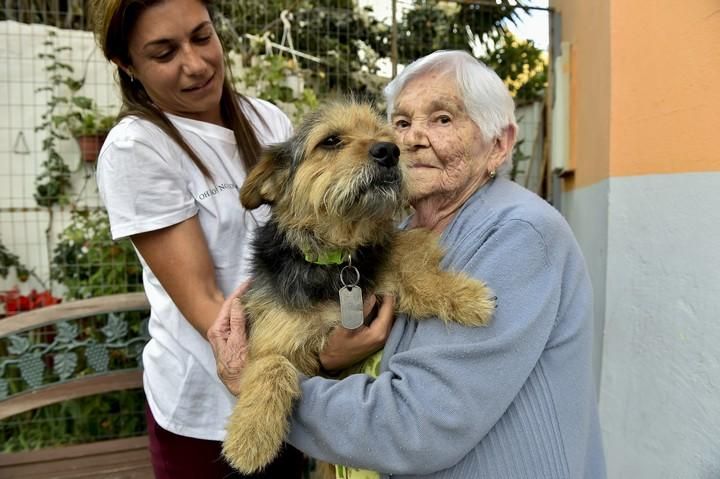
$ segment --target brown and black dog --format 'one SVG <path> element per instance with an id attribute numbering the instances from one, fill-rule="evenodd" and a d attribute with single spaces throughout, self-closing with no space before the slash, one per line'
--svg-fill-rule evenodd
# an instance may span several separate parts
<path id="1" fill-rule="evenodd" d="M 443 271 L 438 267 L 443 254 L 433 233 L 419 229 L 400 231 L 396 223 L 406 201 L 406 187 L 398 148 L 393 142 L 393 132 L 370 106 L 350 101 L 330 103 L 307 117 L 290 140 L 269 149 L 241 187 L 241 202 L 248 211 L 267 203 L 271 209 L 271 219 L 259 229 L 254 243 L 253 282 L 243 300 L 248 319 L 248 360 L 240 386 L 239 400 L 229 421 L 223 451 L 232 466 L 246 474 L 259 471 L 277 455 L 286 435 L 293 402 L 300 397 L 298 374 L 315 375 L 319 373 L 319 355 L 331 330 L 341 323 L 340 290 L 359 288 L 363 294 L 394 294 L 397 310 L 417 319 L 436 317 L 469 326 L 486 325 L 495 309 L 494 297 L 484 284 L 461 274 Z M 357 304 L 342 307 L 357 310 Z"/>

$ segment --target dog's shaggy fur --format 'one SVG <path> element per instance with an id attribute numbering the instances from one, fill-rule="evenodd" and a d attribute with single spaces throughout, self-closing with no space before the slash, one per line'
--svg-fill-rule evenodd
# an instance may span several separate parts
<path id="1" fill-rule="evenodd" d="M 341 288 L 340 271 L 345 264 L 322 265 L 306 261 L 305 256 L 317 256 L 328 251 L 341 251 L 360 272 L 360 285 L 365 297 L 371 293 L 396 295 L 396 309 L 418 319 L 436 317 L 470 326 L 486 325 L 494 309 L 494 301 L 485 285 L 463 275 L 439 270 L 442 255 L 436 237 L 426 230 L 398 231 L 396 221 L 406 196 L 404 178 L 392 132 L 369 106 L 350 102 L 340 102 L 325 106 L 306 119 L 292 139 L 268 150 L 241 187 L 241 201 L 245 208 L 254 209 L 265 203 L 271 206 L 271 219 L 258 232 L 254 245 L 254 278 L 250 289 L 243 299 L 249 319 L 249 350 L 238 402 L 229 421 L 223 451 L 230 463 L 243 474 L 259 471 L 276 456 L 286 435 L 293 402 L 300 397 L 298 374 L 315 375 L 319 372 L 319 355 L 332 328 L 338 326 L 340 318 L 338 292 Z"/>

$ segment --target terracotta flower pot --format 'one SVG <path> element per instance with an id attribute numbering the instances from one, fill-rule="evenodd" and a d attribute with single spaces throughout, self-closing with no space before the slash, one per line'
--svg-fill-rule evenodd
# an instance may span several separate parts
<path id="1" fill-rule="evenodd" d="M 106 137 L 106 134 L 98 134 L 96 135 L 82 135 L 76 137 L 80 150 L 82 159 L 86 162 L 92 163 L 96 161 L 102 145 Z"/>

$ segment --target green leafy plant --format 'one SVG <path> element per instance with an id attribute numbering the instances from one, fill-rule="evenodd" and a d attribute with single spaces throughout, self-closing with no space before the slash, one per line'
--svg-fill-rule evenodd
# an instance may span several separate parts
<path id="1" fill-rule="evenodd" d="M 548 61 L 546 52 L 536 47 L 532 40 L 525 40 L 518 38 L 510 32 L 497 29 L 487 34 L 483 45 L 485 52 L 480 58 L 483 62 L 497 73 L 507 86 L 514 98 L 517 105 L 522 105 L 542 100 L 545 95 L 548 77 Z"/>
<path id="2" fill-rule="evenodd" d="M 70 203 L 71 183 L 71 171 L 59 150 L 59 143 L 74 137 L 91 134 L 105 134 L 110 128 L 114 120 L 114 115 L 104 114 L 92 99 L 78 94 L 85 84 L 85 78 L 75 79 L 73 66 L 61 60 L 63 53 L 71 50 L 70 46 L 60 46 L 56 45 L 57 33 L 51 30 L 44 44 L 45 51 L 38 54 L 39 58 L 45 61 L 45 70 L 49 76 L 49 84 L 36 89 L 37 93 L 45 93 L 49 95 L 46 110 L 41 117 L 41 122 L 34 131 L 43 131 L 46 135 L 42 143 L 42 150 L 48 154 L 41 166 L 41 171 L 36 180 L 36 191 L 34 195 L 37 205 L 50 207 L 55 204 L 64 205 Z"/>
<path id="3" fill-rule="evenodd" d="M 36 127 L 34 131 L 44 131 L 46 135 L 42 144 L 42 150 L 47 153 L 47 157 L 41 166 L 41 171 L 36 180 L 36 190 L 34 197 L 38 205 L 48 207 L 54 204 L 68 204 L 71 187 L 70 177 L 71 173 L 58 149 L 58 142 L 67 139 L 64 129 L 55 118 L 64 104 L 68 101 L 63 92 L 63 88 L 76 91 L 83 85 L 68 76 L 73 72 L 73 66 L 59 61 L 59 56 L 64 51 L 70 50 L 70 47 L 56 46 L 55 41 L 57 34 L 51 30 L 44 44 L 47 51 L 39 53 L 38 57 L 46 61 L 45 71 L 49 74 L 49 85 L 36 89 L 36 93 L 46 92 L 50 95 L 47 104 L 47 110 L 42 114 L 42 123 Z"/>
<path id="4" fill-rule="evenodd" d="M 303 72 L 293 60 L 279 55 L 259 55 L 254 58 L 253 65 L 244 69 L 241 80 L 245 87 L 249 87 L 253 90 L 253 95 L 271 102 L 279 106 L 296 121 L 318 105 L 318 99 L 313 90 L 304 86 L 303 78 L 307 73 Z"/>
<path id="5" fill-rule="evenodd" d="M 75 96 L 70 99 L 71 108 L 63 115 L 53 117 L 53 121 L 65 125 L 77 142 L 80 150 L 81 158 L 86 162 L 95 162 L 107 134 L 115 122 L 115 116 L 103 114 L 92 99 L 84 96 Z"/>
<path id="6" fill-rule="evenodd" d="M 0 239 L 0 275 L 3 279 L 7 278 L 11 271 L 11 269 L 15 269 L 16 275 L 20 281 L 27 280 L 31 272 L 20 260 L 18 256 L 10 251 Z"/>
<path id="7" fill-rule="evenodd" d="M 138 291 L 142 291 L 142 269 L 130 241 L 126 240 L 115 242 L 111 239 L 108 217 L 104 210 L 89 210 L 77 209 L 72 211 L 69 223 L 60 235 L 53 251 L 51 278 L 63 284 L 67 289 L 65 295 L 66 299 L 81 299 L 104 295 Z"/>
<path id="8" fill-rule="evenodd" d="M 14 269 L 17 280 L 21 282 L 27 281 L 31 276 L 40 284 L 43 289 L 47 289 L 45 281 L 36 273 L 34 269 L 29 268 L 21 261 L 19 256 L 8 249 L 0 239 L 0 278 L 5 279 L 9 276 L 12 270 Z M 12 308 L 8 308 L 8 296 L 13 290 L 5 292 L 7 294 L 0 294 L 0 304 L 4 304 L 5 310 L 4 314 L 0 312 L 0 317 L 8 312 Z"/>
<path id="9" fill-rule="evenodd" d="M 469 40 L 495 29 L 503 30 L 505 22 L 516 22 L 519 13 L 525 10 L 524 1 L 496 0 L 484 2 L 412 1 L 413 6 L 404 15 L 398 26 L 398 47 L 399 63 L 406 64 L 437 49 L 470 49 Z"/>
<path id="10" fill-rule="evenodd" d="M 145 397 L 142 390 L 129 390 L 77 399 L 41 408 L 0 421 L 0 452 L 7 453 L 50 447 L 86 443 L 104 439 L 139 436 L 145 432 L 145 423 L 143 415 Z"/>
<path id="11" fill-rule="evenodd" d="M 66 112 L 61 115 L 53 115 L 53 121 L 57 126 L 64 125 L 74 137 L 96 135 L 105 135 L 112 127 L 116 119 L 115 115 L 104 114 L 96 104 L 94 100 L 85 96 L 74 96 L 69 99 L 69 107 Z"/>
<path id="12" fill-rule="evenodd" d="M 361 68 L 370 70 L 370 74 L 375 74 L 378 66 L 357 56 L 362 45 L 374 52 L 372 57 L 386 57 L 390 55 L 389 25 L 376 18 L 369 7 L 359 7 L 356 0 L 298 0 L 291 2 L 276 0 L 246 0 L 241 3 L 235 2 L 218 2 L 215 13 L 219 21 L 219 33 L 228 49 L 244 53 L 245 61 L 249 59 L 246 39 L 236 30 L 236 26 L 242 26 L 242 32 L 262 37 L 266 35 L 270 40 L 281 43 L 283 38 L 292 35 L 293 49 L 319 58 L 320 62 L 298 57 L 298 61 L 304 70 L 313 74 L 305 77 L 306 83 L 312 83 L 312 90 L 320 97 L 334 91 L 366 93 L 365 77 L 358 78 L 350 72 L 359 72 Z M 287 29 L 281 18 L 281 11 L 290 10 L 291 29 Z M 261 51 L 251 44 L 250 48 L 258 55 Z M 259 47 L 264 51 L 265 45 Z"/>

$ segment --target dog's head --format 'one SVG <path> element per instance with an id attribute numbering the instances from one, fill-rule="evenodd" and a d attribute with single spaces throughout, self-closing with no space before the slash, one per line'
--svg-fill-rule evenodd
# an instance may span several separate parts
<path id="1" fill-rule="evenodd" d="M 327 104 L 307 117 L 292 138 L 284 143 L 269 148 L 248 176 L 240 191 L 241 202 L 246 209 L 253 209 L 263 204 L 269 204 L 281 226 L 317 230 L 319 225 L 328 224 L 340 225 L 368 221 L 382 222 L 392 221 L 402 206 L 406 193 L 404 178 L 399 161 L 400 150 L 393 142 L 393 131 L 369 105 L 348 101 Z"/>

